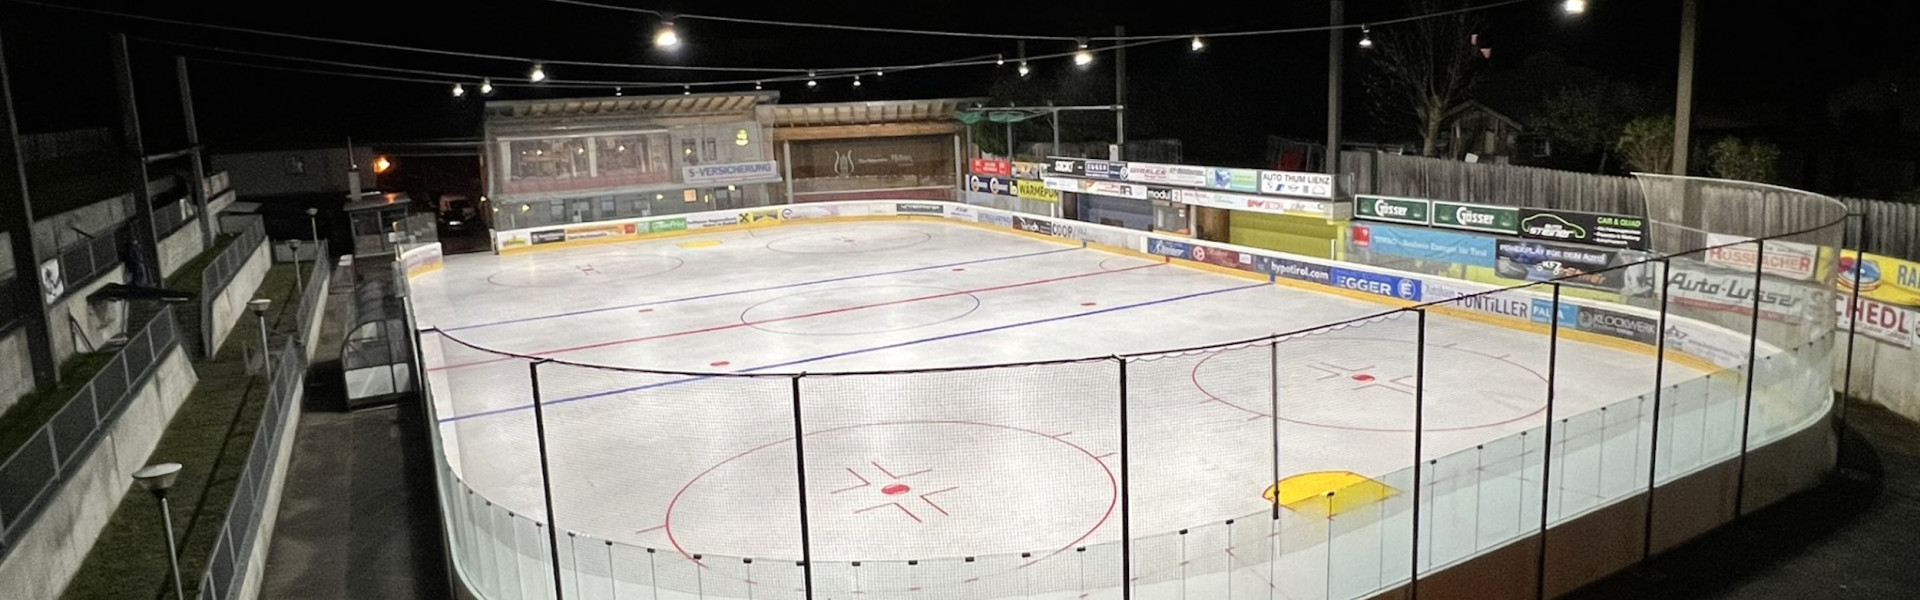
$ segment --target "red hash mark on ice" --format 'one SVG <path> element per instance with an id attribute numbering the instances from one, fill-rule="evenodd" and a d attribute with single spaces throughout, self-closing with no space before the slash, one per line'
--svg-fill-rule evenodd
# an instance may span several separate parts
<path id="1" fill-rule="evenodd" d="M 644 529 L 636 530 L 636 533 L 640 534 L 644 534 L 650 532 L 662 529 L 666 526 L 663 523 L 662 525 L 658 525 Z"/>
<path id="2" fill-rule="evenodd" d="M 919 495 L 920 499 L 944 516 L 950 516 L 950 514 L 939 505 L 934 502 L 930 497 L 934 495 L 957 489 L 956 486 L 930 492 Z"/>
<path id="3" fill-rule="evenodd" d="M 929 472 L 933 469 L 924 469 L 901 475 L 897 475 L 889 471 L 875 462 L 870 462 L 870 464 L 882 473 L 892 479 L 902 479 Z"/>
<path id="4" fill-rule="evenodd" d="M 860 482 L 855 485 L 832 491 L 829 494 L 835 494 L 872 485 L 871 482 L 862 476 L 856 471 L 851 468 L 846 468 L 847 472 Z"/>
<path id="5" fill-rule="evenodd" d="M 717 367 L 723 367 L 729 365 L 730 361 L 721 360 L 710 363 L 710 366 Z"/>
<path id="6" fill-rule="evenodd" d="M 917 523 L 923 523 L 922 519 L 916 515 L 911 511 L 897 502 L 891 502 L 883 504 L 877 505 L 853 511 L 857 514 L 863 513 L 888 506 L 892 506 L 898 509 L 912 519 Z"/>
<path id="7" fill-rule="evenodd" d="M 579 265 L 575 267 L 580 270 L 583 275 L 597 275 L 598 273 L 596 269 L 592 265 L 588 264 L 589 265 Z"/>

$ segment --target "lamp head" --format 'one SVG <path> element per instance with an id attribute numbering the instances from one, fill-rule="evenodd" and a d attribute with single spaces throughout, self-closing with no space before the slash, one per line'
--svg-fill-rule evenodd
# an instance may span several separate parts
<path id="1" fill-rule="evenodd" d="M 262 316 L 268 309 L 271 303 L 271 299 L 261 298 L 257 298 L 247 302 L 249 309 L 257 316 Z"/>
<path id="2" fill-rule="evenodd" d="M 315 208 L 308 208 L 305 210 L 305 214 L 310 217 L 316 216 L 319 211 Z"/>
<path id="3" fill-rule="evenodd" d="M 151 492 L 158 496 L 164 496 L 166 490 L 174 484 L 182 465 L 178 463 L 161 463 L 147 466 L 133 473 L 132 477 L 140 488 Z"/>

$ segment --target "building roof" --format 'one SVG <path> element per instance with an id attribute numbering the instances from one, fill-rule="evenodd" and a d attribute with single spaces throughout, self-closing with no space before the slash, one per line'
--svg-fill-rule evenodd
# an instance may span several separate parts
<path id="1" fill-rule="evenodd" d="M 486 104 L 486 119 L 511 118 L 575 117 L 626 115 L 639 115 L 659 117 L 687 116 L 691 117 L 751 112 L 757 105 L 778 102 L 779 94 L 775 91 L 739 92 L 578 98 L 501 101 L 491 101 Z"/>
<path id="2" fill-rule="evenodd" d="M 759 107 L 758 111 L 764 124 L 775 127 L 790 127 L 852 125 L 937 121 L 953 120 L 955 112 L 987 100 L 983 98 L 947 98 L 935 99 L 808 104 L 776 104 Z"/>

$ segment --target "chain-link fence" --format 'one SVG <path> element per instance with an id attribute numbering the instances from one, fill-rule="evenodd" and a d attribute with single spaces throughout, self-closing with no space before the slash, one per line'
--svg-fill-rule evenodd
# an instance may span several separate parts
<path id="1" fill-rule="evenodd" d="M 1600 276 L 1643 277 L 1648 285 L 1608 297 L 1577 297 L 1569 277 L 1506 288 L 1430 277 L 1405 308 L 1251 340 L 1151 354 L 979 368 L 863 373 L 695 373 L 609 367 L 494 351 L 436 329 L 422 332 L 418 346 L 442 456 L 440 483 L 453 561 L 466 582 L 485 598 L 834 598 L 858 596 L 930 598 L 1360 598 L 1408 588 L 1492 581 L 1552 597 L 1812 485 L 1831 467 L 1833 296 L 1846 209 L 1823 196 L 1733 182 L 1644 177 L 1641 204 L 1660 214 L 1694 215 L 1669 236 L 1660 253 L 1595 270 Z M 1477 577 L 1423 578 L 1447 569 L 1472 569 Z"/>
<path id="2" fill-rule="evenodd" d="M 240 234 L 209 263 L 202 271 L 198 304 L 202 351 L 209 356 L 215 351 L 214 334 L 215 306 L 221 294 L 263 244 L 267 242 L 263 221 L 257 216 L 249 221 Z"/>
<path id="3" fill-rule="evenodd" d="M 131 399 L 136 395 L 158 364 L 177 343 L 170 306 L 152 318 L 115 354 L 113 358 L 22 446 L 0 463 L 0 554 L 4 554 L 30 526 L 48 501 L 73 472 L 75 460 L 86 456 L 114 424 Z"/>
<path id="4" fill-rule="evenodd" d="M 304 341 L 314 325 L 315 309 L 325 300 L 320 291 L 327 283 L 331 271 L 318 265 L 308 277 L 298 309 L 296 331 L 273 358 L 274 369 L 269 382 L 269 390 L 243 471 L 240 476 L 213 549 L 200 578 L 198 598 L 215 600 L 234 597 L 240 594 L 248 569 L 258 567 L 251 558 L 270 496 L 269 490 L 278 468 L 277 461 L 286 438 L 287 412 L 301 410 L 295 401 L 305 383 L 308 364 Z"/>

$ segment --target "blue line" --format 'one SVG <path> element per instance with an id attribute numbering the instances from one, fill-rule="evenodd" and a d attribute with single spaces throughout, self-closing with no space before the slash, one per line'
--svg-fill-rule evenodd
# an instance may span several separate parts
<path id="1" fill-rule="evenodd" d="M 1031 257 L 1077 250 L 1081 248 L 1063 248 L 1054 250 L 981 259 L 883 272 L 844 276 L 757 288 L 714 293 L 673 299 L 581 310 L 529 317 L 473 324 L 441 329 L 443 333 L 550 319 L 646 306 L 654 306 L 735 295 L 882 276 Z"/>
<path id="2" fill-rule="evenodd" d="M 1267 282 L 1188 294 L 1083 312 L 918 339 L 880 346 L 852 350 L 786 362 L 737 370 L 733 373 L 748 373 L 915 345 L 1034 325 L 1061 321 L 1237 291 L 1270 286 Z M 609 390 L 543 402 L 544 406 L 550 406 L 714 378 L 718 375 L 702 375 L 645 385 Z M 530 409 L 530 404 L 443 418 L 438 422 L 445 423 Z"/>

